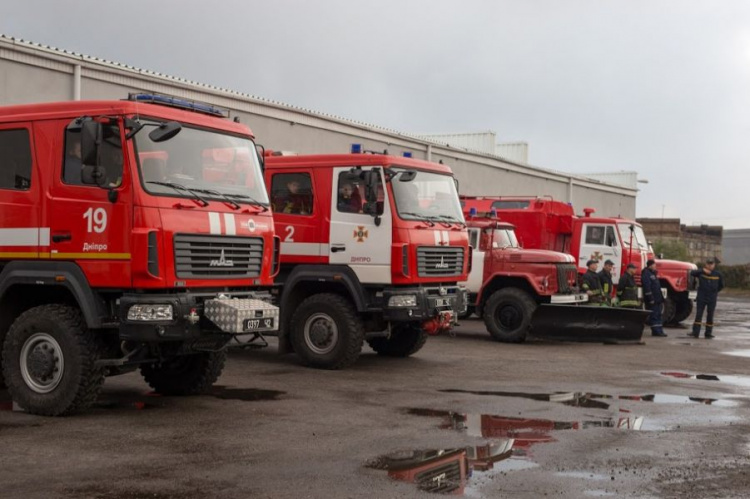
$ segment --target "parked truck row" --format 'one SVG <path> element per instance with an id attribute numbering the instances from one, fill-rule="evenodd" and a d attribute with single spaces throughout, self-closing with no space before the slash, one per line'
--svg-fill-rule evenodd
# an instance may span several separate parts
<path id="1" fill-rule="evenodd" d="M 82 411 L 94 402 L 106 377 L 138 370 L 153 389 L 164 394 L 197 394 L 212 385 L 222 373 L 228 345 L 266 345 L 265 336 L 278 335 L 280 353 L 295 352 L 306 366 L 341 369 L 355 363 L 365 342 L 380 355 L 407 357 L 419 351 L 429 335 L 454 327 L 459 317 L 474 312 L 484 316 L 493 337 L 505 341 L 522 341 L 541 305 L 578 305 L 586 299 L 576 288 L 577 256 L 570 255 L 574 245 L 551 247 L 521 249 L 508 218 L 465 219 L 455 178 L 448 166 L 384 153 L 367 153 L 356 144 L 348 154 L 294 155 L 262 150 L 250 129 L 215 106 L 160 95 L 132 94 L 125 100 L 50 103 L 0 108 L 0 377 L 15 401 L 28 412 L 55 416 Z M 632 222 L 612 221 L 621 253 L 643 250 L 636 230 L 626 249 L 620 225 Z M 527 244 L 533 240 L 529 224 L 513 222 Z"/>

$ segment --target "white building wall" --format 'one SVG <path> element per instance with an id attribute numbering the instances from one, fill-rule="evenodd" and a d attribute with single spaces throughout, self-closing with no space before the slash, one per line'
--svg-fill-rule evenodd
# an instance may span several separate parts
<path id="1" fill-rule="evenodd" d="M 361 143 L 369 150 L 386 150 L 397 156 L 409 150 L 415 158 L 442 161 L 453 169 L 460 183 L 462 195 L 550 195 L 562 201 L 572 201 L 578 213 L 585 207 L 593 207 L 601 214 L 634 217 L 636 190 L 501 159 L 493 153 L 471 152 L 395 131 L 260 99 L 243 94 L 153 73 L 135 68 L 13 40 L 0 35 L 0 105 L 73 99 L 75 65 L 81 66 L 81 99 L 120 99 L 135 91 L 157 92 L 208 102 L 229 109 L 252 128 L 259 142 L 269 149 L 294 150 L 301 153 L 347 152 L 351 143 Z"/>

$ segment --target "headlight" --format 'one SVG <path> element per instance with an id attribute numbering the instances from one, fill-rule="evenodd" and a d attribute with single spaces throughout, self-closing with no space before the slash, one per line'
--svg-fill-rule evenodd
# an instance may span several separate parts
<path id="1" fill-rule="evenodd" d="M 390 307 L 417 307 L 417 299 L 416 295 L 394 295 L 389 298 L 388 305 Z"/>
<path id="2" fill-rule="evenodd" d="M 131 321 L 158 321 L 173 320 L 173 307 L 169 304 L 137 304 L 130 307 L 126 318 Z"/>

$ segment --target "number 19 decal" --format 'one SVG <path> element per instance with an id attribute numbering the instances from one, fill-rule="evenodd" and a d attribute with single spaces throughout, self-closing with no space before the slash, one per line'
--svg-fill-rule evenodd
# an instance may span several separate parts
<path id="1" fill-rule="evenodd" d="M 96 209 L 90 208 L 83 214 L 83 218 L 87 220 L 87 232 L 103 233 L 106 229 L 107 223 L 107 212 L 102 208 L 98 208 Z"/>

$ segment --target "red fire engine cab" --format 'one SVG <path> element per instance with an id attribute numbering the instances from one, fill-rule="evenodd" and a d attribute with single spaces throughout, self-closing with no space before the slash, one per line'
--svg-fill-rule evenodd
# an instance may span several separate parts
<path id="1" fill-rule="evenodd" d="M 275 225 L 281 238 L 281 269 L 277 281 L 281 286 L 280 307 L 283 313 L 280 334 L 280 352 L 295 351 L 308 366 L 332 369 L 341 368 L 354 363 L 360 354 L 364 339 L 378 354 L 405 357 L 419 351 L 426 339 L 426 334 L 449 328 L 466 306 L 465 289 L 457 283 L 467 280 L 470 264 L 467 233 L 454 178 L 448 166 L 406 157 L 361 153 L 361 146 L 355 145 L 351 154 L 310 155 L 283 155 L 272 153 L 266 154 L 265 173 L 273 209 Z"/>
<path id="2" fill-rule="evenodd" d="M 573 255 L 577 262 L 579 273 L 586 272 L 586 260 L 593 259 L 603 262 L 608 259 L 614 262 L 613 281 L 616 285 L 629 262 L 637 266 L 636 282 L 640 282 L 640 272 L 647 260 L 655 258 L 641 225 L 635 221 L 621 218 L 593 216 L 594 209 L 584 209 L 584 217 L 576 216 L 571 205 L 546 197 L 463 197 L 464 210 L 474 209 L 479 213 L 495 213 L 503 220 L 514 224 L 524 247 L 559 251 Z M 689 274 L 696 266 L 690 263 L 658 259 L 656 264 L 663 291 L 666 295 L 664 314 L 665 323 L 682 321 L 690 315 L 695 294 Z"/>
<path id="3" fill-rule="evenodd" d="M 0 340 L 4 381 L 14 401 L 28 412 L 45 415 L 67 414 L 87 408 L 96 398 L 105 376 L 140 369 L 145 380 L 159 393 L 190 394 L 206 389 L 219 377 L 225 361 L 224 346 L 235 337 L 278 328 L 278 309 L 270 303 L 272 278 L 278 262 L 274 262 L 274 228 L 253 135 L 246 126 L 229 120 L 212 106 L 161 96 L 139 94 L 122 101 L 87 101 L 0 107 Z"/>
<path id="4" fill-rule="evenodd" d="M 532 328 L 532 319 L 537 306 L 545 304 L 563 304 L 572 305 L 587 302 L 587 295 L 577 291 L 577 269 L 573 257 L 568 254 L 544 250 L 529 250 L 521 248 L 515 233 L 515 227 L 494 217 L 476 217 L 471 211 L 466 218 L 469 229 L 469 239 L 473 252 L 473 265 L 466 285 L 469 293 L 469 312 L 476 312 L 484 321 L 488 331 L 495 340 L 507 342 L 520 342 L 525 340 L 530 330 L 536 330 L 536 334 L 544 334 L 537 328 Z"/>

